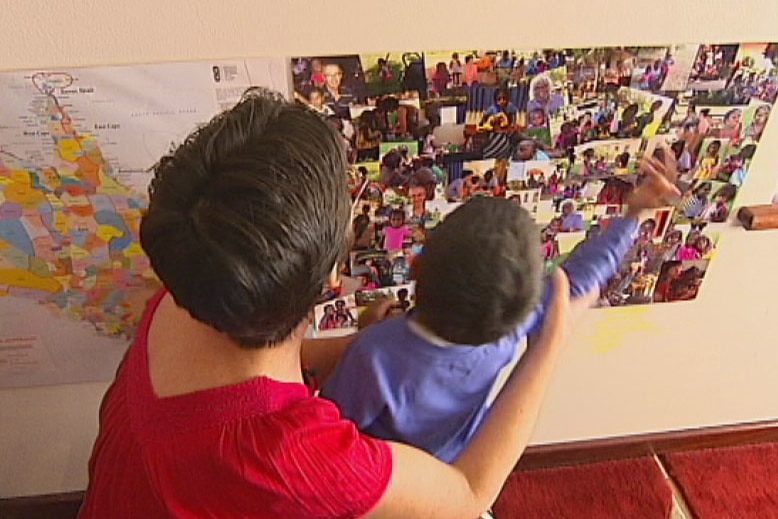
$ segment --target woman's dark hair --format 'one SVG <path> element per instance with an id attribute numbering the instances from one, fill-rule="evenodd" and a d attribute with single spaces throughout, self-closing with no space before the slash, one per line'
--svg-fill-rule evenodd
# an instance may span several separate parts
<path id="1" fill-rule="evenodd" d="M 313 306 L 330 271 L 345 253 L 350 213 L 346 176 L 347 165 L 340 136 L 315 112 L 287 102 L 279 95 L 263 89 L 250 89 L 233 109 L 223 112 L 186 138 L 185 142 L 155 165 L 148 212 L 143 218 L 140 230 L 141 244 L 151 261 L 152 267 L 179 306 L 187 310 L 192 317 L 224 333 L 243 347 L 270 346 L 287 338 Z"/>

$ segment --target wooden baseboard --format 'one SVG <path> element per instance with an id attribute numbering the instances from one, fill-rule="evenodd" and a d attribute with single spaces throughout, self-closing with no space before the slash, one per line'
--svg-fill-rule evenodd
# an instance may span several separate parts
<path id="1" fill-rule="evenodd" d="M 529 470 L 628 458 L 665 453 L 708 448 L 717 448 L 778 441 L 778 420 L 772 421 L 680 431 L 657 433 L 588 441 L 572 442 L 530 447 L 518 463 L 517 469 Z M 72 519 L 76 517 L 83 497 L 83 491 L 59 494 L 0 499 L 0 518 L 5 519 Z"/>
<path id="2" fill-rule="evenodd" d="M 672 452 L 710 448 L 718 448 L 757 443 L 778 441 L 778 420 L 746 424 L 742 424 L 639 435 L 529 447 L 518 463 L 517 469 L 528 470 L 635 457 Z"/>
<path id="3" fill-rule="evenodd" d="M 83 491 L 46 495 L 20 497 L 5 499 L 0 499 L 0 518 L 5 519 L 74 519 L 77 515 L 84 495 Z"/>

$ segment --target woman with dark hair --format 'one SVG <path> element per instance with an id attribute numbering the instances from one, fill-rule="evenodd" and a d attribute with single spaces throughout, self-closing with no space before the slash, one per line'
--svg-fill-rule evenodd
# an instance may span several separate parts
<path id="1" fill-rule="evenodd" d="M 189 136 L 182 145 L 155 165 L 150 206 L 141 223 L 141 243 L 164 287 L 149 303 L 135 336 L 100 407 L 100 430 L 89 464 L 89 481 L 79 518 L 237 517 L 317 519 L 419 517 L 433 518 L 476 517 L 492 504 L 526 446 L 565 334 L 570 305 L 570 286 L 561 270 L 556 273 L 545 326 L 505 385 L 482 426 L 456 460 L 448 464 L 417 448 L 368 436 L 343 417 L 334 403 L 315 396 L 301 365 L 307 365 L 325 380 L 354 337 L 305 340 L 314 306 L 327 279 L 347 249 L 351 207 L 345 173 L 347 166 L 339 136 L 320 117 L 303 107 L 288 104 L 281 96 L 259 91 L 245 96 L 238 104 Z M 386 316 L 392 303 L 389 299 L 368 310 L 367 322 Z M 350 322 L 345 304 L 340 300 L 334 305 L 341 324 Z"/>

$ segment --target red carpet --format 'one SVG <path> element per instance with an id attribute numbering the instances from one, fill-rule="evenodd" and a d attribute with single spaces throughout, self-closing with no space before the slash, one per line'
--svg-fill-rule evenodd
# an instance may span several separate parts
<path id="1" fill-rule="evenodd" d="M 511 475 L 494 507 L 496 519 L 567 519 L 665 519 L 669 517 L 672 505 L 671 490 L 656 462 L 651 457 L 640 458 L 566 467 L 528 471 L 518 471 Z"/>
<path id="2" fill-rule="evenodd" d="M 778 444 L 769 443 L 759 445 L 701 450 L 663 455 L 662 460 L 670 475 L 677 483 L 690 510 L 699 519 L 740 519 L 744 518 L 773 519 L 778 518 Z"/>

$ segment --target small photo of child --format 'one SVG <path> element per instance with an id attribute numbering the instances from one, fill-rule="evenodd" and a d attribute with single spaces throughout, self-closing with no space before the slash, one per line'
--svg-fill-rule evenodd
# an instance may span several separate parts
<path id="1" fill-rule="evenodd" d="M 651 242 L 645 243 L 638 242 L 631 250 L 621 265 L 617 274 L 608 283 L 605 293 L 605 298 L 609 306 L 618 306 L 640 304 L 645 304 L 651 302 L 659 271 L 657 259 L 657 248 Z"/>
<path id="2" fill-rule="evenodd" d="M 737 187 L 741 186 L 745 180 L 750 161 L 756 150 L 756 144 L 747 144 L 740 148 L 730 146 L 727 152 L 729 154 L 724 161 L 720 170 L 717 176 L 717 180 L 729 183 Z"/>
<path id="3" fill-rule="evenodd" d="M 547 127 L 548 123 L 546 113 L 542 108 L 535 108 L 529 112 L 528 123 L 528 128 L 543 128 Z"/>
<path id="4" fill-rule="evenodd" d="M 724 153 L 729 141 L 724 139 L 713 138 L 715 139 L 705 139 L 702 143 L 700 156 L 697 162 L 697 168 L 693 176 L 694 180 L 703 181 L 716 179 L 723 160 Z"/>
<path id="5" fill-rule="evenodd" d="M 395 251 L 375 250 L 352 252 L 350 269 L 352 276 L 358 279 L 363 287 L 368 289 L 392 287 L 409 283 L 410 271 L 413 260 L 413 247 L 409 246 Z"/>
<path id="6" fill-rule="evenodd" d="M 685 261 L 673 260 L 663 264 L 653 296 L 653 302 L 663 302 L 686 301 L 696 299 L 708 266 L 709 261 L 697 260 Z"/>
<path id="7" fill-rule="evenodd" d="M 682 246 L 678 248 L 674 259 L 682 261 L 697 260 L 706 260 L 712 258 L 715 243 L 711 236 L 705 234 L 698 228 L 692 227 L 687 233 Z"/>
<path id="8" fill-rule="evenodd" d="M 699 217 L 703 220 L 717 223 L 726 222 L 729 216 L 730 207 L 737 193 L 737 186 L 730 184 L 724 184 L 713 194 L 713 202 L 708 205 Z"/>
<path id="9" fill-rule="evenodd" d="M 410 242 L 412 236 L 412 232 L 410 228 L 406 223 L 406 212 L 402 209 L 393 209 L 390 216 L 388 227 L 384 227 L 381 232 L 383 237 L 383 248 L 389 252 L 403 249 L 406 242 Z"/>
<path id="10" fill-rule="evenodd" d="M 393 287 L 371 290 L 359 290 L 355 294 L 356 305 L 361 308 L 366 306 L 381 298 L 390 298 L 393 302 L 393 313 L 404 313 L 410 310 L 415 302 L 414 284 L 408 283 Z"/>
<path id="11" fill-rule="evenodd" d="M 743 131 L 743 109 L 736 107 L 727 111 L 724 115 L 720 123 L 712 130 L 712 134 L 722 139 L 730 139 L 733 144 L 738 144 L 742 137 Z"/>
<path id="12" fill-rule="evenodd" d="M 692 69 L 687 87 L 688 90 L 719 90 L 725 88 L 727 80 L 731 74 L 733 63 L 737 54 L 739 45 L 713 45 L 700 45 Z"/>
<path id="13" fill-rule="evenodd" d="M 743 138 L 753 142 L 758 142 L 760 139 L 768 121 L 771 109 L 771 105 L 767 104 L 762 104 L 753 107 L 749 107 L 745 112 L 743 121 L 745 128 Z"/>
<path id="14" fill-rule="evenodd" d="M 348 295 L 327 302 L 314 307 L 314 316 L 313 327 L 315 336 L 340 335 L 355 331 L 357 326 L 358 311 L 354 295 Z"/>

